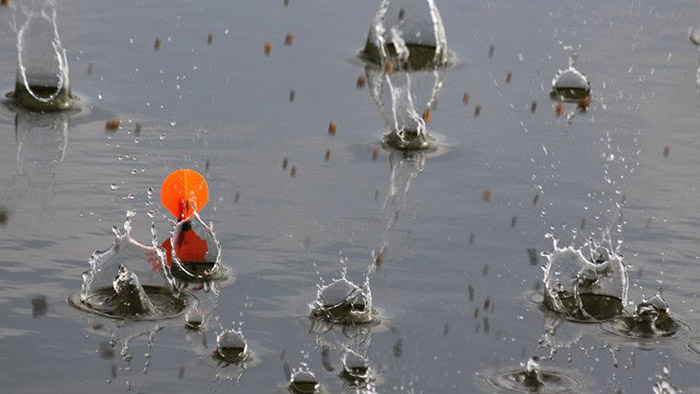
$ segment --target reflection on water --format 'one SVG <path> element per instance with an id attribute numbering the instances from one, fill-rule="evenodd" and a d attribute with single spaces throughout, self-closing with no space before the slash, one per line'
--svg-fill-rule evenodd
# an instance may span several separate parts
<path id="1" fill-rule="evenodd" d="M 368 355 L 371 343 L 373 326 L 367 325 L 355 325 L 353 326 L 335 327 L 326 331 L 316 333 L 317 348 L 322 349 L 323 365 L 326 372 L 335 372 L 344 383 L 345 388 L 350 392 L 374 393 L 380 380 L 375 366 L 374 368 Z M 340 365 L 340 371 L 336 372 L 333 364 Z M 334 355 L 336 362 L 331 360 Z"/>
<path id="2" fill-rule="evenodd" d="M 70 127 L 70 113 L 36 113 L 20 110 L 15 116 L 15 131 L 17 171 L 16 182 L 20 179 L 25 179 L 30 189 L 40 189 L 33 191 L 39 193 L 47 199 L 51 197 L 55 183 L 55 168 L 64 160 L 67 150 Z"/>

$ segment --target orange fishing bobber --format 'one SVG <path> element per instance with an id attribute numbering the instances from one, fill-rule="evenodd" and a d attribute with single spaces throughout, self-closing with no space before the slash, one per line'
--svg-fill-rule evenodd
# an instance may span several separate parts
<path id="1" fill-rule="evenodd" d="M 198 213 L 209 202 L 209 190 L 208 185 L 204 177 L 196 171 L 189 169 L 181 169 L 171 173 L 163 182 L 161 192 L 161 203 L 179 220 L 183 220 L 193 215 L 195 207 Z"/>

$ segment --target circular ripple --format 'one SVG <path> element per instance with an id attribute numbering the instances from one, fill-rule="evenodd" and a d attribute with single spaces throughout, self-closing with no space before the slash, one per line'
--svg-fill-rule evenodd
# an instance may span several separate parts
<path id="1" fill-rule="evenodd" d="M 153 313 L 136 317 L 128 317 L 113 315 L 109 311 L 96 309 L 93 305 L 100 305 L 110 297 L 113 293 L 112 288 L 106 288 L 98 291 L 86 301 L 81 300 L 81 292 L 74 293 L 67 298 L 67 303 L 71 306 L 80 311 L 91 314 L 118 320 L 148 321 L 169 319 L 181 316 L 188 307 L 197 301 L 195 297 L 189 294 L 183 292 L 179 298 L 174 296 L 167 290 L 163 288 L 150 286 L 142 286 L 151 301 L 155 305 L 157 310 Z"/>
<path id="2" fill-rule="evenodd" d="M 593 386 L 592 382 L 573 371 L 558 369 L 541 369 L 540 374 L 543 385 L 535 387 L 529 386 L 523 382 L 524 371 L 523 368 L 513 368 L 511 369 L 492 369 L 478 372 L 477 376 L 482 389 L 486 392 L 513 393 L 534 392 L 547 394 L 560 393 L 575 393 Z"/>
<path id="3" fill-rule="evenodd" d="M 685 346 L 686 350 L 696 357 L 700 357 L 700 338 L 695 338 L 687 342 Z"/>

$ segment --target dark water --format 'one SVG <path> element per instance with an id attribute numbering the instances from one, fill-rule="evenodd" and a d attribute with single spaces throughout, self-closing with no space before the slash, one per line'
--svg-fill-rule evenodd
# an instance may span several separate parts
<path id="1" fill-rule="evenodd" d="M 532 355 L 550 353 L 537 347 L 550 318 L 529 301 L 542 278 L 540 253 L 553 247 L 544 234 L 554 232 L 565 246 L 586 219 L 579 241 L 611 227 L 630 270 L 629 300 L 637 302 L 661 288 L 673 314 L 691 328 L 687 335 L 649 347 L 605 335 L 593 325 L 563 323 L 556 330 L 556 342 L 579 341 L 540 365 L 574 372 L 586 380 L 584 392 L 648 393 L 667 364 L 673 384 L 689 392 L 699 385 L 698 310 L 700 199 L 697 192 L 699 98 L 695 85 L 698 51 L 687 39 L 687 28 L 700 24 L 695 1 L 439 1 L 449 45 L 459 62 L 447 72 L 429 130 L 446 137 L 447 153 L 426 159 L 421 173 L 408 164 L 397 179 L 414 179 L 407 194 L 381 209 L 391 185 L 391 164 L 401 160 L 382 153 L 373 161 L 373 147 L 381 138 L 383 120 L 366 87 L 358 91 L 355 83 L 365 68 L 355 57 L 363 44 L 378 3 L 374 1 L 337 1 L 271 0 L 244 2 L 129 1 L 119 2 L 63 2 L 58 8 L 59 31 L 71 66 L 71 86 L 83 104 L 94 106 L 89 114 L 38 118 L 3 110 L 0 137 L 0 386 L 17 393 L 56 392 L 94 393 L 99 392 L 285 392 L 288 371 L 306 361 L 327 392 L 341 392 L 348 384 L 340 377 L 342 352 L 323 349 L 307 318 L 321 278 L 332 281 L 347 258 L 348 276 L 358 284 L 383 241 L 389 242 L 372 284 L 373 301 L 384 321 L 363 334 L 377 392 L 470 393 L 483 389 L 476 372 L 515 367 Z M 225 261 L 236 280 L 222 288 L 214 314 L 203 334 L 188 331 L 181 320 L 164 322 L 161 327 L 111 327 L 119 338 L 146 330 L 131 343 L 132 362 L 123 361 L 119 347 L 110 348 L 109 323 L 70 308 L 65 299 L 79 289 L 89 255 L 112 244 L 111 226 L 123 224 L 125 210 L 138 209 L 133 236 L 143 240 L 151 236 L 147 188 L 157 189 L 171 169 L 194 168 L 207 175 L 213 197 L 202 217 L 214 221 Z M 564 46 L 575 47 L 578 68 L 591 79 L 593 98 L 587 113 L 557 117 L 548 96 L 554 74 L 567 66 L 569 52 Z M 211 360 L 218 330 L 232 327 L 240 321 L 253 358 L 242 375 Z M 0 49 L 0 80 L 9 92 L 15 84 L 16 62 L 8 8 L 0 8 L 4 23 Z M 160 239 L 167 239 L 168 225 L 162 209 L 155 212 Z M 121 118 L 121 130 L 105 133 L 105 120 Z M 325 334 L 341 345 L 353 342 L 338 330 Z M 337 122 L 337 135 L 328 136 L 329 121 Z M 289 31 L 296 37 L 292 46 L 282 45 Z M 267 41 L 273 44 L 269 58 L 262 52 Z"/>

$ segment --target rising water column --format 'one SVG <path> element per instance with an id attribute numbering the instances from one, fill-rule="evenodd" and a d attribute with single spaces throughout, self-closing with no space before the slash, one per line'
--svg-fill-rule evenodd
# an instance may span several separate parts
<path id="1" fill-rule="evenodd" d="M 75 101 L 70 89 L 69 70 L 65 49 L 61 43 L 57 28 L 56 17 L 56 4 L 54 0 L 46 0 L 40 6 L 26 12 L 26 17 L 17 32 L 17 45 L 18 65 L 15 89 L 9 96 L 16 104 L 30 110 L 44 112 L 66 110 L 72 108 Z"/>

